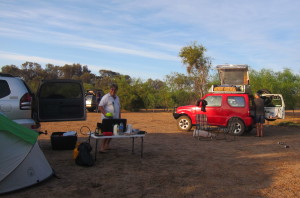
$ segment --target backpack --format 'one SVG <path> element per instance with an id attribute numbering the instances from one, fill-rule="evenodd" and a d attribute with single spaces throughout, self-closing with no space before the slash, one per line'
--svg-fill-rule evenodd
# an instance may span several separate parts
<path id="1" fill-rule="evenodd" d="M 78 149 L 78 155 L 75 160 L 76 164 L 82 166 L 93 166 L 94 164 L 94 160 L 90 152 L 92 151 L 92 147 L 91 147 L 90 143 L 86 142 L 84 142 L 80 144 L 77 149 Z"/>

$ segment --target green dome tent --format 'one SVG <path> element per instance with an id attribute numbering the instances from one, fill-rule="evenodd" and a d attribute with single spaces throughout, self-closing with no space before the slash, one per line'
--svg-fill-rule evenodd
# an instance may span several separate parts
<path id="1" fill-rule="evenodd" d="M 38 133 L 34 131 L 16 123 L 10 120 L 4 116 L 0 114 L 0 194 L 9 192 L 31 186 L 44 180 L 48 178 L 53 175 L 53 170 L 46 159 L 37 142 Z"/>

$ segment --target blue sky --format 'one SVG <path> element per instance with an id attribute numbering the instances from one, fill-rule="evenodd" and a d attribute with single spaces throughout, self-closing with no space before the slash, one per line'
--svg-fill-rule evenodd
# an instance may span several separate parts
<path id="1" fill-rule="evenodd" d="M 107 69 L 137 78 L 148 79 L 164 79 L 165 75 L 175 72 L 185 73 L 186 69 L 178 55 L 181 48 L 195 41 L 207 48 L 206 56 L 212 57 L 213 66 L 220 64 L 248 64 L 252 69 L 259 70 L 263 68 L 280 71 L 284 68 L 289 68 L 296 73 L 300 73 L 300 0 L 254 0 L 250 1 L 240 0 L 130 0 L 9 0 L 0 0 L 0 67 L 12 64 L 18 66 L 27 61 L 36 62 L 44 66 L 48 63 L 61 66 L 68 64 L 79 63 L 87 66 L 97 76 L 100 69 Z"/>

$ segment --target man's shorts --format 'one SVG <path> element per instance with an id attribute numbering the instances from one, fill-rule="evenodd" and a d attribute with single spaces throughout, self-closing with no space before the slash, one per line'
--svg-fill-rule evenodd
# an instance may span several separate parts
<path id="1" fill-rule="evenodd" d="M 264 124 L 265 123 L 265 119 L 264 115 L 259 115 L 255 117 L 255 123 L 259 123 Z"/>

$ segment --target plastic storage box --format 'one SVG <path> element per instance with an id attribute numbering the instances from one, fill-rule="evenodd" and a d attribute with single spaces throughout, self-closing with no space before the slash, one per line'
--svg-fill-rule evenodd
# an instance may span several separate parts
<path id="1" fill-rule="evenodd" d="M 74 149 L 77 141 L 77 135 L 73 135 L 65 136 L 64 135 L 65 132 L 53 132 L 51 136 L 51 145 L 53 150 L 70 150 Z"/>

